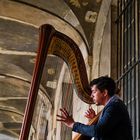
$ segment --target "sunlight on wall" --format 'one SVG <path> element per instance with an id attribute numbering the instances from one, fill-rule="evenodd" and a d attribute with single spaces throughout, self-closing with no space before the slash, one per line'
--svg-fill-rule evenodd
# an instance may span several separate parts
<path id="1" fill-rule="evenodd" d="M 14 138 L 6 135 L 0 134 L 0 140 L 19 140 L 16 138 Z"/>

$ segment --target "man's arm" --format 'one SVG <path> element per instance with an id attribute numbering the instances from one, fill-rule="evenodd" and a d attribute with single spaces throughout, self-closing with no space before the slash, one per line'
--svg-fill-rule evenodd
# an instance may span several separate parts
<path id="1" fill-rule="evenodd" d="M 105 134 L 110 132 L 116 125 L 120 121 L 121 117 L 120 113 L 117 107 L 115 106 L 117 105 L 111 105 L 107 107 L 104 112 L 102 117 L 101 118 L 98 122 L 97 124 L 93 125 L 87 125 L 77 122 L 74 121 L 72 117 L 73 116 L 70 116 L 66 110 L 67 109 L 60 109 L 61 113 L 61 115 L 57 115 L 58 118 L 61 118 L 56 120 L 62 122 L 67 126 L 71 128 L 72 128 L 72 130 L 79 133 L 90 137 L 94 137 L 103 136 Z"/>
<path id="2" fill-rule="evenodd" d="M 109 136 L 109 134 L 112 130 L 119 122 L 121 118 L 121 114 L 120 116 L 119 111 L 116 106 L 112 105 L 110 105 L 104 112 L 102 117 L 101 118 L 98 122 L 97 124 L 89 126 L 90 125 L 87 125 L 77 122 L 74 123 L 73 130 L 74 131 L 87 136 L 93 137 L 97 137 L 102 136 L 108 134 Z"/>

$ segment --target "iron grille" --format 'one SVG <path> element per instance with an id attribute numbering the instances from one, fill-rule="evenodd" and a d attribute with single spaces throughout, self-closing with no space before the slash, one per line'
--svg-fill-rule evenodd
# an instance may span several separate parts
<path id="1" fill-rule="evenodd" d="M 117 17 L 116 21 L 117 25 L 117 83 L 120 87 L 123 94 L 122 97 L 127 107 L 132 121 L 133 133 L 134 140 L 136 140 L 140 138 L 140 64 L 140 45 L 139 40 L 140 42 L 140 35 L 139 37 L 140 31 L 140 25 L 139 21 L 140 17 L 140 1 L 138 0 L 118 0 Z"/>

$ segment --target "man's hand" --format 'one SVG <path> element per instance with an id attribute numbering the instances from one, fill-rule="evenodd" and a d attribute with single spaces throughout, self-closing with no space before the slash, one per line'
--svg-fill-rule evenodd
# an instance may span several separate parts
<path id="1" fill-rule="evenodd" d="M 57 115 L 58 118 L 60 118 L 56 120 L 59 121 L 63 122 L 66 126 L 67 126 L 71 128 L 73 128 L 74 123 L 75 123 L 72 117 L 72 115 L 71 117 L 65 108 L 61 108 L 60 111 L 61 111 L 61 115 Z"/>
<path id="2" fill-rule="evenodd" d="M 85 117 L 89 119 L 93 119 L 96 115 L 95 111 L 91 108 L 93 107 L 90 107 L 85 113 Z"/>

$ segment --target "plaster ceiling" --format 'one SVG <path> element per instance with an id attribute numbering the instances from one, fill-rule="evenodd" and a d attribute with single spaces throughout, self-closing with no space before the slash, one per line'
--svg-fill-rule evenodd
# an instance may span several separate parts
<path id="1" fill-rule="evenodd" d="M 46 23 L 53 24 L 56 28 L 69 36 L 80 46 L 81 40 L 85 45 L 88 53 L 91 53 L 92 47 L 92 42 L 96 21 L 101 4 L 101 0 L 42 0 L 1 0 L 0 3 L 0 90 L 0 137 L 2 136 L 9 139 L 13 137 L 18 138 L 20 132 L 22 119 L 28 94 L 29 89 L 37 51 L 39 34 L 38 29 L 40 25 Z M 63 64 L 62 60 L 54 56 L 48 56 L 42 80 L 42 84 L 47 91 L 52 100 L 55 93 L 55 89 L 51 87 L 47 86 L 47 81 L 53 82 L 57 82 Z"/>

